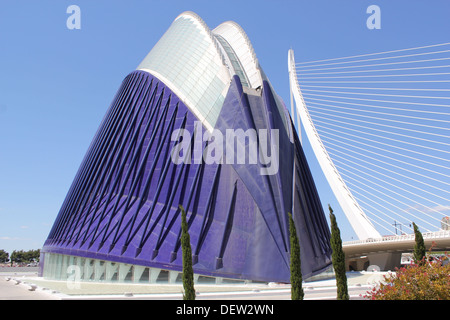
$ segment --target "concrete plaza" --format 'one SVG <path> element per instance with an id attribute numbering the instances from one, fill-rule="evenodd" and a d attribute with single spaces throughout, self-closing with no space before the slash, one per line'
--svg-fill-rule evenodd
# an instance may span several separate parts
<path id="1" fill-rule="evenodd" d="M 10 270 L 6 272 L 0 272 L 0 300 L 124 300 L 182 300 L 182 284 L 161 284 L 86 282 L 74 282 L 47 280 L 37 276 L 37 272 L 16 272 Z M 290 300 L 290 285 L 274 283 L 262 284 L 249 283 L 247 284 L 225 285 L 195 285 L 198 300 Z M 384 272 L 347 272 L 350 300 L 362 300 L 365 293 L 383 279 Z M 302 283 L 305 294 L 305 300 L 336 300 L 336 279 L 327 279 Z"/>

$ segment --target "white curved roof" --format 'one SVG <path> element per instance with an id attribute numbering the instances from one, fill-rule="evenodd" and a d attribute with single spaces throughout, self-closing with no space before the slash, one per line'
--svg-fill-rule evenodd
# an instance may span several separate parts
<path id="1" fill-rule="evenodd" d="M 256 89 L 262 82 L 256 58 L 250 43 L 242 28 L 233 22 L 224 22 L 212 32 L 205 23 L 197 14 L 188 11 L 181 14 L 176 18 L 170 27 L 137 68 L 148 72 L 156 76 L 162 81 L 180 98 L 205 126 L 209 130 L 213 129 L 219 115 L 233 75 L 237 74 L 240 78 L 243 85 Z"/>
<path id="2" fill-rule="evenodd" d="M 262 85 L 262 81 L 257 58 L 251 43 L 243 29 L 236 23 L 232 21 L 228 21 L 221 24 L 213 30 L 213 34 L 222 36 L 230 45 L 233 48 L 243 67 L 246 75 L 249 81 L 249 85 L 252 89 Z"/>

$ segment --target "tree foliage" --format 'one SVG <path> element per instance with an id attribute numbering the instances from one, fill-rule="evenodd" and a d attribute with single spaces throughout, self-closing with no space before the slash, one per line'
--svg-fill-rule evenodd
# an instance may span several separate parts
<path id="1" fill-rule="evenodd" d="M 329 205 L 331 228 L 331 238 L 332 258 L 332 262 L 336 277 L 337 291 L 337 300 L 349 300 L 347 281 L 345 263 L 345 254 L 342 248 L 342 242 L 340 234 L 340 230 L 336 222 L 336 218 L 330 205 Z"/>
<path id="2" fill-rule="evenodd" d="M 414 231 L 415 235 L 415 244 L 413 254 L 414 261 L 417 263 L 423 260 L 426 255 L 426 250 L 422 234 L 419 230 L 418 226 L 413 222 Z"/>
<path id="3" fill-rule="evenodd" d="M 11 253 L 10 258 L 11 262 L 20 263 L 27 263 L 37 261 L 39 261 L 40 253 L 40 249 L 35 249 L 37 250 L 27 250 L 29 251 L 19 250 L 17 251 L 15 250 Z"/>
<path id="4" fill-rule="evenodd" d="M 0 249 L 0 263 L 4 263 L 9 261 L 9 253 L 2 249 Z"/>
<path id="5" fill-rule="evenodd" d="M 194 274 L 192 264 L 192 253 L 190 241 L 190 236 L 188 232 L 188 226 L 186 217 L 186 213 L 182 205 L 179 205 L 179 209 L 181 210 L 181 224 L 182 232 L 181 236 L 182 258 L 183 268 L 182 277 L 184 292 L 183 296 L 183 300 L 195 300 L 196 296 L 194 286 Z"/>
<path id="6" fill-rule="evenodd" d="M 293 219 L 291 213 L 288 213 L 289 219 L 290 243 L 291 250 L 290 251 L 290 270 L 291 292 L 291 300 L 303 300 L 304 292 L 302 286 L 301 260 L 300 255 L 300 247 Z"/>
<path id="7" fill-rule="evenodd" d="M 449 256 L 447 255 L 442 258 L 436 258 L 431 261 L 427 261 L 426 256 L 419 261 L 413 262 L 410 266 L 397 269 L 395 273 L 389 273 L 379 285 L 366 293 L 364 297 L 373 300 L 450 300 L 450 269 Z"/>

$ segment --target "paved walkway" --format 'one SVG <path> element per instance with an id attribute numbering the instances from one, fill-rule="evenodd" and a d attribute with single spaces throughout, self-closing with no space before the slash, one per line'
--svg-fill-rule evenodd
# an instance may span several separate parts
<path id="1" fill-rule="evenodd" d="M 31 283 L 27 283 L 27 281 L 30 276 L 29 274 L 16 274 L 2 273 L 2 276 L 0 276 L 0 300 L 60 300 L 60 297 L 53 294 L 51 290 L 42 290 L 42 288 L 35 288 L 31 286 Z"/>
<path id="2" fill-rule="evenodd" d="M 0 272 L 0 300 L 44 300 L 105 299 L 109 300 L 116 299 L 156 299 L 160 300 L 169 299 L 182 299 L 182 284 L 143 284 L 121 283 L 105 283 L 56 281 L 46 280 L 37 276 L 36 272 L 28 272 L 14 273 Z M 255 300 L 259 299 L 278 300 L 290 299 L 290 285 L 284 284 L 270 284 L 223 285 L 196 285 L 195 288 L 198 293 L 197 299 L 230 299 L 243 300 L 250 299 Z M 361 272 L 347 273 L 350 299 L 362 299 L 361 296 L 372 287 L 373 283 L 377 283 L 382 280 L 384 273 Z M 313 300 L 318 299 L 335 299 L 336 289 L 335 279 L 304 282 L 305 299 Z"/>

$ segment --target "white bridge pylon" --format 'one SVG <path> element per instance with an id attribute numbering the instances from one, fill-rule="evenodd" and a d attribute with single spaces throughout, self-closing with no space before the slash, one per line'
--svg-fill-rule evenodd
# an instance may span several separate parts
<path id="1" fill-rule="evenodd" d="M 361 208 L 337 170 L 323 144 L 313 123 L 303 98 L 296 74 L 294 52 L 291 48 L 288 53 L 288 64 L 290 88 L 291 109 L 291 113 L 294 123 L 296 118 L 297 124 L 297 131 L 302 142 L 301 131 L 301 125 L 303 125 L 304 130 L 314 153 L 323 172 L 342 210 L 346 216 L 357 236 L 361 241 L 370 238 L 381 238 L 380 234 L 375 228 Z"/>

